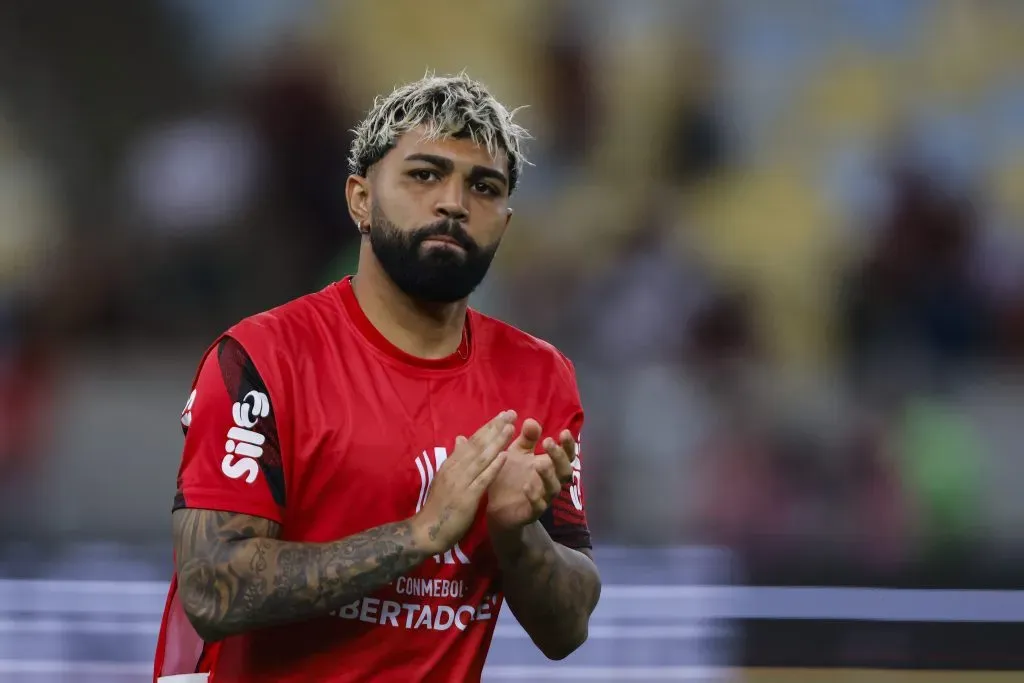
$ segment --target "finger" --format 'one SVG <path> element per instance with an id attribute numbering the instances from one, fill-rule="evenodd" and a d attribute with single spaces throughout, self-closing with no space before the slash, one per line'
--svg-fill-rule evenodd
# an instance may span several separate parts
<path id="1" fill-rule="evenodd" d="M 477 430 L 469 439 L 481 447 L 500 430 L 506 425 L 515 423 L 515 411 L 503 411 L 489 420 Z"/>
<path id="2" fill-rule="evenodd" d="M 527 498 L 535 515 L 539 516 L 548 508 L 548 501 L 545 497 L 543 491 L 543 487 L 535 481 L 524 485 L 523 491 Z"/>
<path id="3" fill-rule="evenodd" d="M 575 461 L 577 452 L 578 445 L 570 430 L 563 430 L 561 437 L 561 446 L 565 451 L 569 458 L 570 462 Z"/>
<path id="4" fill-rule="evenodd" d="M 478 496 L 482 495 L 496 478 L 500 472 L 507 458 L 506 452 L 500 452 L 470 485 Z"/>
<path id="5" fill-rule="evenodd" d="M 504 410 L 485 424 L 470 438 L 477 446 L 481 448 L 485 446 L 505 425 L 514 424 L 516 417 L 515 411 L 509 410 Z"/>
<path id="6" fill-rule="evenodd" d="M 505 424 L 501 429 L 486 442 L 480 450 L 473 462 L 472 477 L 477 478 L 505 448 L 514 433 L 514 426 L 510 424 Z"/>
<path id="7" fill-rule="evenodd" d="M 534 464 L 535 470 L 539 476 L 543 487 L 543 492 L 547 500 L 553 499 L 560 491 L 562 487 L 562 483 L 559 479 L 552 461 L 547 455 L 537 456 Z"/>
<path id="8" fill-rule="evenodd" d="M 531 453 L 535 452 L 537 444 L 541 437 L 541 426 L 534 418 L 527 418 L 524 422 L 519 436 L 516 440 L 514 447 L 525 452 Z"/>
<path id="9" fill-rule="evenodd" d="M 544 443 L 545 450 L 553 465 L 557 477 L 562 483 L 566 483 L 572 479 L 572 468 L 570 459 L 563 447 L 558 445 L 553 439 L 547 438 Z"/>

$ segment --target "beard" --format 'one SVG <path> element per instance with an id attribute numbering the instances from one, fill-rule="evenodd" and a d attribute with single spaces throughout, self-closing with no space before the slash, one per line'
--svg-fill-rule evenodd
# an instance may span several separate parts
<path id="1" fill-rule="evenodd" d="M 385 272 L 400 290 L 412 299 L 428 303 L 452 303 L 466 298 L 479 286 L 489 269 L 500 242 L 483 248 L 473 240 L 458 221 L 447 219 L 411 231 L 403 231 L 394 224 L 375 206 L 372 210 L 369 237 L 372 251 Z M 425 240 L 441 236 L 454 240 L 465 252 L 440 247 L 423 249 Z"/>

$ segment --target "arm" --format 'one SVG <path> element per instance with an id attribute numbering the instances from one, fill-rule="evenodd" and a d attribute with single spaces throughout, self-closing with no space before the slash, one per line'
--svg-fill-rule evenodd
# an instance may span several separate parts
<path id="1" fill-rule="evenodd" d="M 492 540 L 502 571 L 503 590 L 511 610 L 538 648 L 550 659 L 563 659 L 577 649 L 587 639 L 589 618 L 597 604 L 601 590 L 601 580 L 590 550 L 583 548 L 576 550 L 555 542 L 541 523 L 537 521 L 515 530 L 492 533 Z"/>
<path id="2" fill-rule="evenodd" d="M 242 514 L 183 508 L 172 515 L 181 604 L 198 634 L 207 642 L 252 629 L 323 616 L 384 586 L 440 550 L 431 539 L 431 532 L 414 519 L 381 526 L 335 542 L 319 544 L 286 542 L 276 539 L 280 526 L 269 520 Z"/>
<path id="3" fill-rule="evenodd" d="M 397 579 L 426 558 L 447 551 L 466 533 L 476 516 L 483 495 L 504 464 L 503 449 L 511 435 L 513 414 L 502 413 L 478 430 L 471 439 L 460 438 L 453 453 L 436 474 L 422 510 L 408 520 L 382 525 L 331 543 L 292 543 L 275 539 L 280 527 L 273 521 L 243 514 L 196 509 L 180 509 L 173 514 L 176 562 L 182 606 L 198 634 L 207 642 L 248 630 L 326 615 Z"/>
<path id="4" fill-rule="evenodd" d="M 580 450 L 574 438 L 582 430 L 583 412 L 575 400 L 571 417 L 563 423 L 569 425 L 559 433 L 560 444 L 550 437 L 540 444 L 541 426 L 531 418 L 525 421 L 519 437 L 510 448 L 505 468 L 490 492 L 488 504 L 488 520 L 491 539 L 502 573 L 502 586 L 511 610 L 538 648 L 550 659 L 564 659 L 587 639 L 590 616 L 598 603 L 601 590 L 600 577 L 590 551 L 591 542 L 584 505 Z M 545 453 L 536 456 L 538 445 Z"/>

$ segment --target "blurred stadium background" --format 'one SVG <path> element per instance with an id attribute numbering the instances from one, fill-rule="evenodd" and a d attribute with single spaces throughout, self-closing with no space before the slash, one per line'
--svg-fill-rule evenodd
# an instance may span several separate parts
<path id="1" fill-rule="evenodd" d="M 590 644 L 567 662 L 545 664 L 506 614 L 490 659 L 488 680 L 964 681 L 1018 680 L 1018 674 L 981 674 L 982 669 L 1024 670 L 1024 445 L 1024 2 L 935 0 L 333 0 L 6 0 L 0 11 L 0 681 L 145 681 L 170 562 L 169 513 L 181 440 L 178 419 L 198 358 L 213 336 L 239 318 L 319 287 L 352 269 L 358 240 L 342 195 L 349 130 L 376 95 L 424 73 L 468 70 L 521 112 L 535 135 L 512 229 L 476 306 L 556 343 L 577 362 L 587 411 L 588 507 L 607 587 Z M 961 674 L 909 673 L 912 669 L 961 669 Z"/>

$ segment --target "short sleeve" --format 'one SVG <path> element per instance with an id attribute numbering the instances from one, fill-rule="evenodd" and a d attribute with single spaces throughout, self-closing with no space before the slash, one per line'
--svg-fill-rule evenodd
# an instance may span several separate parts
<path id="1" fill-rule="evenodd" d="M 582 475 L 583 471 L 582 433 L 584 421 L 584 413 L 575 379 L 570 366 L 571 382 L 563 399 L 559 402 L 560 410 L 555 413 L 555 419 L 551 424 L 554 428 L 547 433 L 554 438 L 564 430 L 568 429 L 577 443 L 577 450 L 572 464 L 573 478 L 571 482 L 567 483 L 541 518 L 541 522 L 553 540 L 568 547 L 576 549 L 592 547 L 591 536 L 587 521 Z"/>
<path id="2" fill-rule="evenodd" d="M 281 523 L 285 504 L 285 487 L 281 445 L 277 428 L 277 404 L 272 404 L 270 392 L 248 354 L 238 341 L 230 337 L 225 337 L 206 355 L 181 417 L 185 438 L 174 509 L 187 508 L 212 509 L 262 517 Z"/>

